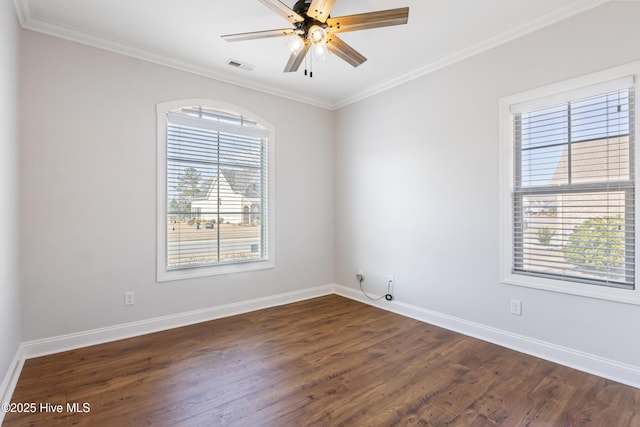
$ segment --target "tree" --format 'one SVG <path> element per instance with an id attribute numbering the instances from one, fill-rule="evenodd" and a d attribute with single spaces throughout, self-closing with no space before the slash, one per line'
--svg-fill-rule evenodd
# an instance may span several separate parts
<path id="1" fill-rule="evenodd" d="M 175 188 L 179 196 L 178 205 L 180 212 L 190 212 L 191 208 L 191 201 L 194 196 L 200 193 L 201 189 L 200 184 L 201 178 L 201 174 L 195 167 L 187 167 L 179 177 L 179 181 Z"/>
<path id="2" fill-rule="evenodd" d="M 540 227 L 538 231 L 537 237 L 539 242 L 544 245 L 549 245 L 551 241 L 551 240 L 555 234 L 554 230 L 548 227 Z"/>
<path id="3" fill-rule="evenodd" d="M 175 214 L 175 213 L 179 212 L 180 208 L 178 201 L 174 198 L 170 200 L 169 207 L 169 213 Z"/>
<path id="4" fill-rule="evenodd" d="M 624 221 L 621 215 L 598 217 L 586 220 L 581 224 L 575 227 L 567 243 L 563 249 L 566 260 L 582 269 L 597 272 L 602 272 L 612 268 L 619 268 L 624 267 L 625 249 L 625 242 Z"/>

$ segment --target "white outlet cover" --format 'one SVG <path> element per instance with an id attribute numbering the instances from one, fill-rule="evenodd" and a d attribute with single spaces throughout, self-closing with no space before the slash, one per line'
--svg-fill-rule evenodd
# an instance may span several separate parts
<path id="1" fill-rule="evenodd" d="M 125 292 L 125 305 L 134 305 L 135 303 L 135 293 L 132 291 L 128 292 Z"/>
<path id="2" fill-rule="evenodd" d="M 520 300 L 512 299 L 510 304 L 511 310 L 511 314 L 519 316 L 523 315 L 522 314 L 522 301 Z"/>

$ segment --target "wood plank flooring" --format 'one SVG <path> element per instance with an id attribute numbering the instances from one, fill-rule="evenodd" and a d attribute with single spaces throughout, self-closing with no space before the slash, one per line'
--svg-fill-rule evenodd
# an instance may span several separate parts
<path id="1" fill-rule="evenodd" d="M 414 426 L 640 426 L 640 390 L 561 366 L 333 295 L 283 306 L 26 361 L 11 402 L 38 404 L 36 413 L 7 413 L 3 426 Z M 44 403 L 63 405 L 63 413 L 47 413 L 38 406 Z M 66 404 L 88 404 L 89 412 L 69 413 Z"/>

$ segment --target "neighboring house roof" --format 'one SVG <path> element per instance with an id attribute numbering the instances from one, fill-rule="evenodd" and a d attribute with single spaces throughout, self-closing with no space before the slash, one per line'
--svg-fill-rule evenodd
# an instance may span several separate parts
<path id="1" fill-rule="evenodd" d="M 250 170 L 220 169 L 219 171 L 231 188 L 234 193 L 240 195 L 245 198 L 251 199 L 260 197 L 260 185 L 261 183 L 259 171 Z M 193 201 L 202 200 L 208 200 L 212 198 L 212 193 L 218 184 L 220 177 L 219 172 L 211 184 L 202 188 L 201 192 L 192 198 Z"/>
<path id="2" fill-rule="evenodd" d="M 622 136 L 571 143 L 571 183 L 606 182 L 614 182 L 629 179 L 629 136 Z M 564 149 L 553 176 L 550 181 L 549 185 L 560 185 L 568 183 L 569 163 L 569 144 Z"/>
<path id="3" fill-rule="evenodd" d="M 245 169 L 241 170 L 221 169 L 221 171 L 234 192 L 240 194 L 248 198 L 257 198 L 260 194 L 260 175 L 259 171 Z"/>
<path id="4" fill-rule="evenodd" d="M 569 154 L 569 143 L 565 146 L 558 160 L 553 174 L 545 185 L 552 186 L 568 185 L 570 172 L 572 184 L 583 184 L 607 182 L 613 183 L 628 179 L 630 175 L 629 148 L 629 136 L 624 136 L 598 139 L 571 143 L 571 154 Z M 548 194 L 540 193 L 524 199 L 524 207 L 527 215 L 535 215 L 552 211 L 558 208 L 558 200 L 560 196 L 566 205 L 572 207 L 566 209 L 563 215 L 565 221 L 572 217 L 582 219 L 584 208 L 579 208 L 572 204 L 571 199 L 578 198 L 583 205 L 586 200 L 591 200 L 591 210 L 595 202 L 606 203 L 602 200 L 611 202 L 611 197 L 599 195 L 595 193 L 579 193 L 571 195 L 554 193 Z"/>

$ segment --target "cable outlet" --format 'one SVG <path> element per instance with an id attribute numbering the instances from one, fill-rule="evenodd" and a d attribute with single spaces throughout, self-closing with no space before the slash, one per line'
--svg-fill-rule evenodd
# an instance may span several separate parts
<path id="1" fill-rule="evenodd" d="M 124 297 L 125 295 L 125 306 L 135 305 L 135 293 L 132 291 L 128 291 L 130 292 L 125 292 Z"/>
<path id="2" fill-rule="evenodd" d="M 522 316 L 522 301 L 520 300 L 512 299 L 510 303 L 510 306 L 511 314 L 518 316 Z"/>

